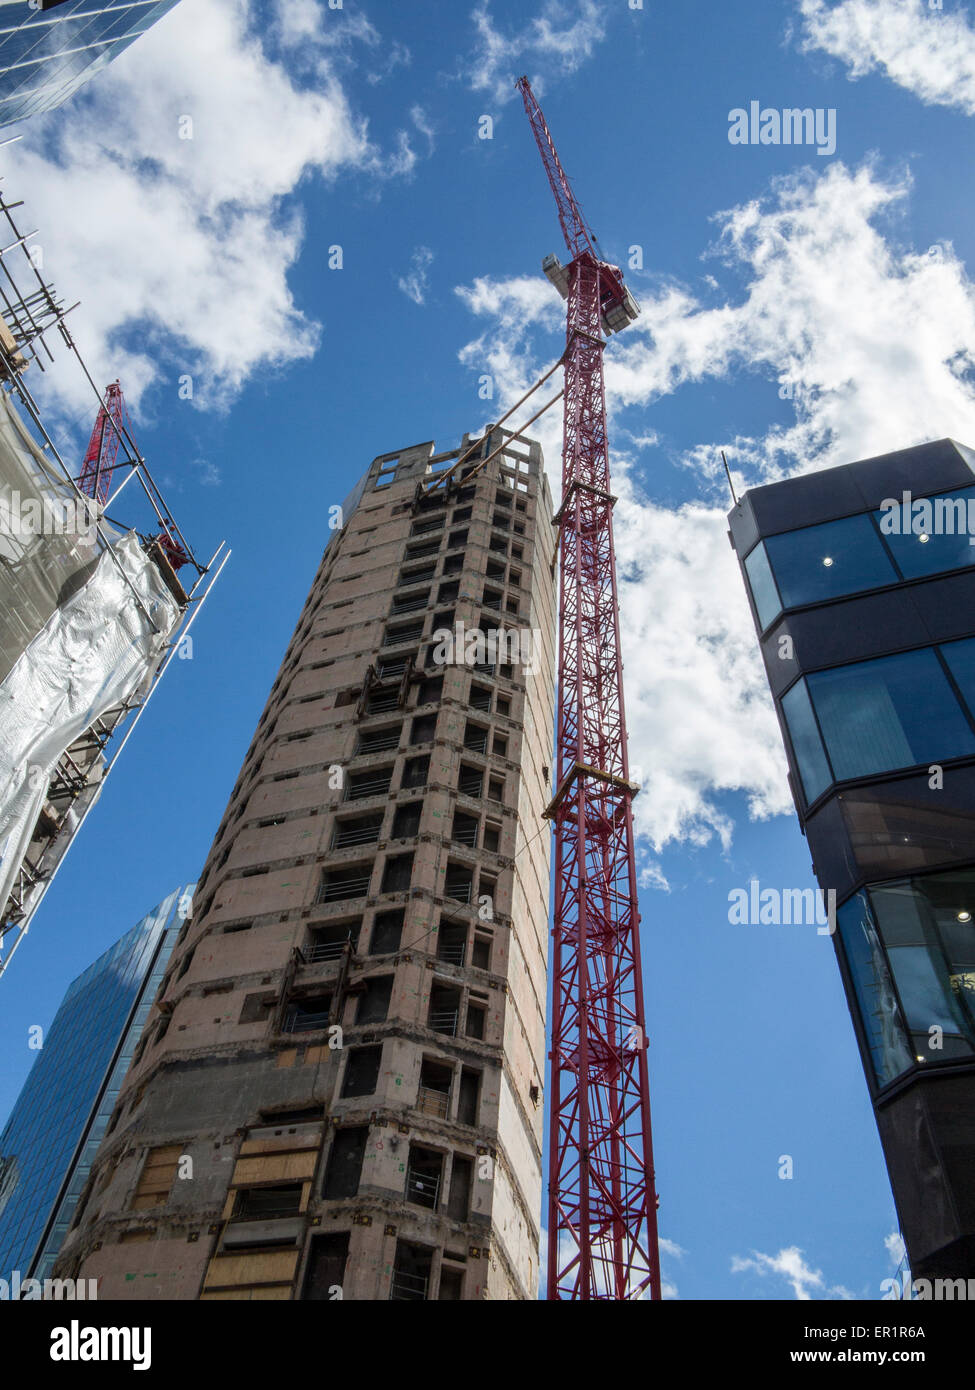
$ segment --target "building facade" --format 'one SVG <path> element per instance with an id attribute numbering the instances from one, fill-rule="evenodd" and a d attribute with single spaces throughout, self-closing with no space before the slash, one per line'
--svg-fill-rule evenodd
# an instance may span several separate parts
<path id="1" fill-rule="evenodd" d="M 539 447 L 498 432 L 439 455 L 430 442 L 375 459 L 342 510 L 200 878 L 194 914 L 173 956 L 158 1007 L 129 1073 L 58 1272 L 99 1281 L 99 1298 L 234 1299 L 466 1299 L 535 1297 L 538 1274 L 550 852 L 546 822 L 554 717 L 554 527 Z M 470 449 L 476 450 L 446 486 L 425 490 Z"/>
<path id="2" fill-rule="evenodd" d="M 39 4 L 21 0 L 0 0 L 0 127 L 59 106 L 175 5 L 178 0 L 40 0 Z"/>
<path id="3" fill-rule="evenodd" d="M 957 1279 L 975 1274 L 975 450 L 943 440 L 751 490 L 729 515 L 732 542 L 739 556 L 789 762 L 791 788 L 820 887 L 836 896 L 834 939 L 913 1275 Z"/>
<path id="4" fill-rule="evenodd" d="M 174 891 L 80 975 L 67 990 L 23 1088 L 0 1139 L 0 1277 L 9 1283 L 14 1270 L 23 1278 L 47 1279 L 75 1210 L 180 929 L 190 910 L 193 886 Z"/>

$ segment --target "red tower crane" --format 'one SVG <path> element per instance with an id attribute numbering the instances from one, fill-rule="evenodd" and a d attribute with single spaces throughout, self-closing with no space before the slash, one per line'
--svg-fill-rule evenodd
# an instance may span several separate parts
<path id="1" fill-rule="evenodd" d="M 116 380 L 106 388 L 77 482 L 80 491 L 102 504 L 106 503 L 111 490 L 112 475 L 117 465 L 119 450 L 124 436 L 128 442 L 124 459 L 125 465 L 132 465 L 134 456 L 139 464 L 141 460 L 135 449 L 133 433 L 120 382 Z M 149 538 L 166 560 L 174 572 L 187 563 L 189 558 L 168 513 L 164 514 L 156 505 L 156 516 L 163 529 Z"/>
<path id="2" fill-rule="evenodd" d="M 99 410 L 84 460 L 82 470 L 77 480 L 79 489 L 86 495 L 104 504 L 110 492 L 112 476 L 124 431 L 131 433 L 131 427 L 120 384 L 117 380 L 106 388 L 105 397 Z"/>
<path id="3" fill-rule="evenodd" d="M 555 829 L 551 1075 L 549 1093 L 548 1299 L 622 1299 L 661 1297 L 634 846 L 631 801 L 637 789 L 629 780 L 603 369 L 604 334 L 624 328 L 640 312 L 617 267 L 604 263 L 574 195 L 527 77 L 518 83 L 556 202 L 570 260 L 564 267 L 551 255 L 542 269 L 567 300 L 561 504 L 555 518 L 560 534 L 559 666 L 555 795 L 546 812 Z"/>

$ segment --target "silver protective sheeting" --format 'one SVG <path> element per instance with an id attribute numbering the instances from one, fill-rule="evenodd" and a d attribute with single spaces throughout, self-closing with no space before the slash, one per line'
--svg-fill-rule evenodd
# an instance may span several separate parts
<path id="1" fill-rule="evenodd" d="M 181 615 L 156 566 L 147 558 L 134 532 L 129 532 L 112 549 L 103 549 L 87 579 L 56 607 L 0 684 L 0 905 L 7 901 L 45 800 L 51 776 L 64 751 L 102 715 L 145 691 L 150 685 L 169 636 Z"/>

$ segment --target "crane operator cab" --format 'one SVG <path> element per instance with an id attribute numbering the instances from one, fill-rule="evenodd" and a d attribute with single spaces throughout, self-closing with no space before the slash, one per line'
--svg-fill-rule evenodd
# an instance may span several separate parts
<path id="1" fill-rule="evenodd" d="M 601 289 L 601 317 L 603 329 L 607 336 L 626 327 L 638 317 L 640 311 L 638 303 L 626 287 L 619 267 L 599 261 Z M 554 253 L 545 257 L 542 264 L 542 271 L 564 299 L 568 299 L 568 267 L 562 265 L 558 257 Z"/>

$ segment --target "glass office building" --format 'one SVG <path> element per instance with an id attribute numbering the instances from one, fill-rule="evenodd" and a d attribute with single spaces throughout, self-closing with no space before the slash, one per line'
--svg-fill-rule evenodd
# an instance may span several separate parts
<path id="1" fill-rule="evenodd" d="M 0 1138 L 0 1278 L 10 1281 L 14 1269 L 24 1278 L 47 1278 L 68 1227 L 174 945 L 192 903 L 192 886 L 174 891 L 77 978 L 68 989 Z"/>
<path id="2" fill-rule="evenodd" d="M 24 0 L 0 0 L 0 127 L 59 106 L 176 4 L 177 0 L 41 0 L 39 7 Z"/>
<path id="3" fill-rule="evenodd" d="M 975 1275 L 975 452 L 949 439 L 748 491 L 729 516 L 788 756 L 793 796 L 820 886 L 836 893 L 836 949 L 914 1275 L 957 1278 Z"/>

